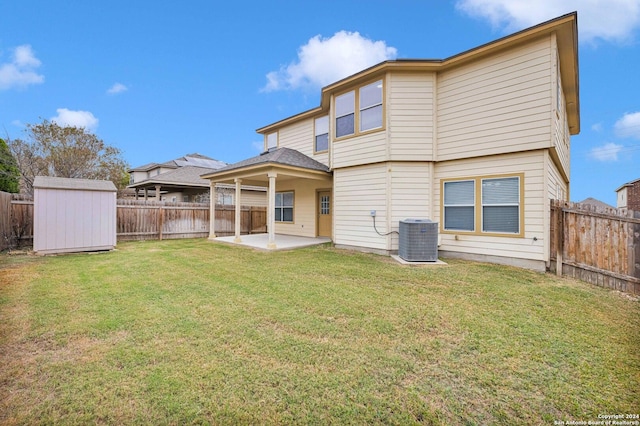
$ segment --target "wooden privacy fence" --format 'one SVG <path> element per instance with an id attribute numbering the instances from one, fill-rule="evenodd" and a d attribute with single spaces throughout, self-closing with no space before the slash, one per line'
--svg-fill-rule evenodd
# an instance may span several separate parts
<path id="1" fill-rule="evenodd" d="M 0 245 L 0 250 L 16 247 L 33 246 L 33 199 L 25 195 L 0 193 L 2 200 L 0 204 L 9 203 L 9 209 L 5 206 L 0 206 L 0 235 L 3 241 Z"/>
<path id="2" fill-rule="evenodd" d="M 571 276 L 601 286 L 615 289 L 640 296 L 640 212 L 629 211 L 622 213 L 614 209 L 599 210 L 590 205 L 552 200 L 551 207 L 551 246 L 550 257 L 555 263 L 556 273 Z"/>
<path id="3" fill-rule="evenodd" d="M 266 224 L 267 220 L 267 212 L 266 207 L 259 207 L 241 206 L 241 234 L 267 233 L 267 228 Z M 231 205 L 216 205 L 215 210 L 216 221 L 215 224 L 215 232 L 216 236 L 227 236 L 235 234 L 235 206 Z"/>
<path id="4" fill-rule="evenodd" d="M 118 200 L 117 213 L 117 241 L 153 239 L 203 238 L 209 237 L 209 227 L 210 209 L 208 204 L 190 203 L 178 203 L 135 200 Z M 266 207 L 241 206 L 241 234 L 266 233 Z M 217 236 L 233 235 L 235 227 L 235 206 L 229 205 L 217 205 L 215 210 L 216 214 L 216 223 L 215 227 Z"/>
<path id="5" fill-rule="evenodd" d="M 122 199 L 117 201 L 117 241 L 159 239 L 204 238 L 209 237 L 209 225 L 210 209 L 208 204 L 192 203 L 178 203 Z M 13 247 L 33 246 L 33 200 L 14 194 L 0 193 L 0 250 Z M 241 212 L 241 234 L 266 233 L 266 207 L 243 206 Z M 216 236 L 234 235 L 235 227 L 235 205 L 216 205 Z"/>
<path id="6" fill-rule="evenodd" d="M 118 241 L 157 239 L 170 239 L 207 237 L 209 233 L 209 206 L 205 204 L 189 203 L 180 203 L 134 200 L 117 200 L 117 209 L 116 232 Z"/>

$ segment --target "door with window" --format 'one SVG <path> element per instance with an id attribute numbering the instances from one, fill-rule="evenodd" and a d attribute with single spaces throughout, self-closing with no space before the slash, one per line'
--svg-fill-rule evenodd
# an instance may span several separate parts
<path id="1" fill-rule="evenodd" d="M 332 221 L 331 191 L 319 191 L 318 194 L 317 206 L 318 210 L 318 236 L 331 237 Z"/>

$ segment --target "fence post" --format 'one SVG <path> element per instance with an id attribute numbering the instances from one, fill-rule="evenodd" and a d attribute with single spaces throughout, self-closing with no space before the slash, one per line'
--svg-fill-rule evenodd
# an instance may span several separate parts
<path id="1" fill-rule="evenodd" d="M 158 219 L 158 224 L 159 240 L 163 240 L 163 222 L 164 210 L 162 205 L 159 206 Z"/>
<path id="2" fill-rule="evenodd" d="M 564 216 L 563 207 L 561 202 L 557 202 L 556 207 L 556 222 L 555 226 L 556 232 L 555 238 L 556 252 L 556 272 L 557 276 L 562 276 L 563 268 L 563 257 L 564 229 Z"/>
<path id="3" fill-rule="evenodd" d="M 629 274 L 636 278 L 640 278 L 640 224 L 634 223 L 636 224 L 632 224 L 632 231 L 633 245 L 634 249 L 631 251 L 633 252 L 631 262 L 632 262 L 629 269 Z M 633 218 L 640 218 L 640 211 L 635 211 Z"/>

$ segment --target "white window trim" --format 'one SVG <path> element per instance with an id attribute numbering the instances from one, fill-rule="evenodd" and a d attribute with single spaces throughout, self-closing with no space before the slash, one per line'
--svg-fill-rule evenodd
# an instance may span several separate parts
<path id="1" fill-rule="evenodd" d="M 281 218 L 278 218 L 274 210 L 275 223 L 282 223 L 291 224 L 295 222 L 295 191 L 279 191 L 275 194 L 282 194 L 281 200 L 283 200 L 283 204 L 279 206 L 275 204 L 274 209 L 289 209 L 290 207 L 292 213 L 291 215 L 292 219 L 289 221 L 281 219 L 284 215 L 282 213 Z M 284 203 L 284 194 L 289 194 L 289 192 L 292 196 L 292 201 L 291 206 L 285 206 Z"/>

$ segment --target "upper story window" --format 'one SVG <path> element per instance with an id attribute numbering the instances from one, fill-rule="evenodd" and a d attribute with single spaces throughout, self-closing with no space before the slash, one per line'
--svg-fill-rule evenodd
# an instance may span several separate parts
<path id="1" fill-rule="evenodd" d="M 382 81 L 380 80 L 359 89 L 360 128 L 360 132 L 382 127 Z"/>
<path id="2" fill-rule="evenodd" d="M 329 129 L 329 119 L 328 115 L 323 117 L 317 118 L 315 120 L 315 126 L 314 134 L 315 132 L 314 149 L 315 152 L 322 152 L 328 150 L 328 145 L 329 139 L 328 135 Z"/>
<path id="3" fill-rule="evenodd" d="M 275 132 L 267 135 L 267 150 L 271 148 L 274 148 L 278 146 L 278 134 L 279 133 Z"/>
<path id="4" fill-rule="evenodd" d="M 383 127 L 383 83 L 381 79 L 377 81 L 340 95 L 335 98 L 335 137 L 338 138 L 349 136 Z"/>
<path id="5" fill-rule="evenodd" d="M 355 130 L 355 92 L 351 91 L 337 97 L 335 101 L 336 131 L 336 138 L 354 134 Z"/>

